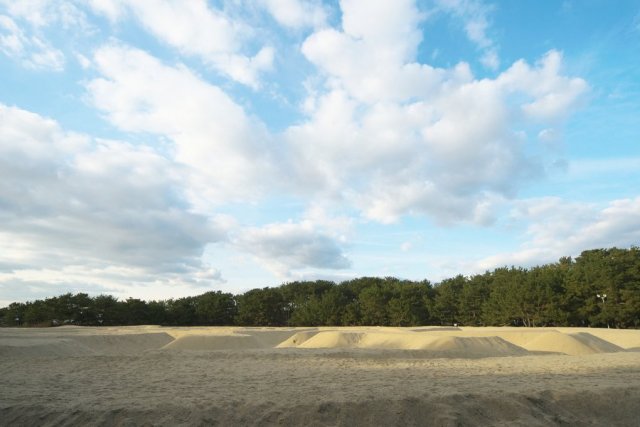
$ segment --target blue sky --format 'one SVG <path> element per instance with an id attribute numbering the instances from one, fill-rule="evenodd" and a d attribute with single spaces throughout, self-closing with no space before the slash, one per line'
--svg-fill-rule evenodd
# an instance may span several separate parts
<path id="1" fill-rule="evenodd" d="M 324 2 L 317 0 L 25 0 L 0 2 L 0 305 L 72 292 L 155 299 L 195 295 L 211 290 L 238 292 L 293 280 L 327 278 L 337 281 L 365 275 L 437 280 L 460 273 L 468 275 L 506 265 L 532 266 L 598 247 L 628 247 L 640 243 L 640 6 L 637 1 L 574 0 L 525 2 L 466 0 L 349 0 Z"/>

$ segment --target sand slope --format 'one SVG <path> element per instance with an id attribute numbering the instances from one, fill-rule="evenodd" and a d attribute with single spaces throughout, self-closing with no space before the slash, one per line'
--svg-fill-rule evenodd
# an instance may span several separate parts
<path id="1" fill-rule="evenodd" d="M 559 332 L 570 333 L 577 333 L 584 332 L 611 343 L 623 349 L 640 349 L 640 335 L 637 330 L 603 329 L 605 328 L 558 328 Z"/>
<path id="2" fill-rule="evenodd" d="M 580 355 L 624 351 L 622 348 L 587 333 L 567 334 L 555 331 L 551 332 L 546 332 L 533 335 L 527 342 L 523 343 L 522 347 L 530 351 L 549 352 L 555 352 L 570 355 Z"/>
<path id="3" fill-rule="evenodd" d="M 317 334 L 319 332 L 316 330 L 297 332 L 292 335 L 288 338 L 277 345 L 276 348 L 286 348 L 297 347 L 299 346 Z"/>
<path id="4" fill-rule="evenodd" d="M 65 357 L 96 355 L 121 355 L 134 354 L 159 348 L 174 340 L 170 335 L 163 333 L 142 334 L 128 334 L 118 335 L 114 334 L 84 335 L 71 334 L 67 336 L 35 337 L 13 337 L 0 339 L 0 356 L 7 357 Z"/>

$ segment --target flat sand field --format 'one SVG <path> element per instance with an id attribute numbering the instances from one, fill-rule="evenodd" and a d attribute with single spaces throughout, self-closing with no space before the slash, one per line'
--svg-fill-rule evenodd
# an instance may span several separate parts
<path id="1" fill-rule="evenodd" d="M 176 328 L 139 326 L 135 327 L 64 327 L 41 329 L 0 329 L 0 425 L 74 426 L 185 425 L 404 426 L 429 425 L 440 426 L 513 425 L 532 426 L 565 425 L 640 426 L 640 330 L 553 328 L 452 328 L 440 327 L 394 328 L 367 327 L 349 328 L 234 328 L 210 327 Z"/>

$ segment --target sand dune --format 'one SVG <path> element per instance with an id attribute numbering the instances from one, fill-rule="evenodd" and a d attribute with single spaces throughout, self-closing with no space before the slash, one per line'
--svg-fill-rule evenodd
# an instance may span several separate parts
<path id="1" fill-rule="evenodd" d="M 469 358 L 525 355 L 529 352 L 498 337 L 459 337 L 423 334 L 410 331 L 402 333 L 394 332 L 371 332 L 367 333 L 332 331 L 318 332 L 311 337 L 299 336 L 293 339 L 301 341 L 297 348 L 314 349 L 373 349 L 396 350 L 422 350 L 424 354 L 428 352 L 433 352 L 435 357 L 454 357 Z M 289 347 L 293 346 L 291 339 L 281 345 L 281 347 Z"/>
<path id="2" fill-rule="evenodd" d="M 361 332 L 324 331 L 316 334 L 299 345 L 298 348 L 306 348 L 310 349 L 319 348 L 357 348 L 360 341 L 365 335 L 367 333 Z"/>
<path id="3" fill-rule="evenodd" d="M 625 350 L 611 343 L 605 341 L 587 333 L 567 334 L 556 331 L 545 332 L 530 334 L 530 338 L 521 344 L 522 347 L 530 351 L 547 352 L 561 353 L 569 355 L 582 355 L 600 353 L 607 353 Z M 508 336 L 504 339 L 509 339 Z"/>
<path id="4" fill-rule="evenodd" d="M 603 329 L 605 328 L 558 328 L 558 331 L 568 333 L 579 333 L 584 332 L 611 343 L 623 349 L 640 348 L 640 335 L 637 330 Z"/>
<path id="5" fill-rule="evenodd" d="M 94 335 L 72 334 L 68 336 L 36 337 L 3 338 L 0 342 L 0 356 L 9 357 L 67 357 L 93 355 L 104 355 L 108 354 L 119 355 L 136 354 L 148 350 L 160 348 L 173 340 L 171 336 L 165 333 L 155 333 L 139 334 L 104 334 Z"/>
<path id="6" fill-rule="evenodd" d="M 357 327 L 345 328 L 249 328 L 227 327 L 167 328 L 149 326 L 122 328 L 88 328 L 70 327 L 32 330 L 30 334 L 14 329 L 0 343 L 0 356 L 46 357 L 100 354 L 136 354 L 150 350 L 196 350 L 200 351 L 285 348 L 312 349 L 340 349 L 421 350 L 425 356 L 431 353 L 433 357 L 459 357 L 466 358 L 509 356 L 543 353 L 557 353 L 569 355 L 583 355 L 637 350 L 640 346 L 640 334 L 636 331 L 619 331 L 590 329 L 512 328 L 447 328 L 429 327 L 408 329 L 404 328 Z"/>
<path id="7" fill-rule="evenodd" d="M 0 425 L 74 426 L 79 425 L 308 425 L 312 426 L 499 425 L 601 425 L 636 426 L 640 416 L 640 352 L 640 331 L 624 331 L 562 328 L 385 328 L 381 327 L 317 328 L 252 328 L 226 327 L 168 328 L 145 326 L 101 328 L 0 329 Z"/>

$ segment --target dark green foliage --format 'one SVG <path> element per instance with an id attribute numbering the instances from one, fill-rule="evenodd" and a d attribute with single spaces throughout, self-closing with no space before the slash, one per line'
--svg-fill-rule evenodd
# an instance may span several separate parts
<path id="1" fill-rule="evenodd" d="M 175 300 L 171 299 L 167 301 L 166 312 L 166 323 L 170 325 L 189 326 L 197 325 L 196 304 L 195 297 L 185 297 Z"/>
<path id="2" fill-rule="evenodd" d="M 236 318 L 238 325 L 286 326 L 290 313 L 291 306 L 286 302 L 279 288 L 267 288 L 260 289 L 253 289 L 238 297 L 238 312 Z"/>
<path id="3" fill-rule="evenodd" d="M 237 308 L 235 299 L 233 295 L 229 293 L 218 292 L 208 292 L 196 298 L 196 306 L 195 310 L 197 324 L 202 325 L 233 325 L 235 316 L 237 315 Z"/>
<path id="4" fill-rule="evenodd" d="M 457 310 L 459 320 L 462 325 L 473 326 L 481 326 L 485 325 L 483 318 L 483 304 L 488 299 L 490 292 L 490 286 L 492 279 L 490 272 L 484 274 L 471 277 L 464 281 L 462 288 L 459 294 Z"/>
<path id="5" fill-rule="evenodd" d="M 337 284 L 329 281 L 304 281 L 287 283 L 275 288 L 254 289 L 236 296 L 218 291 L 191 297 L 149 302 L 132 298 L 120 301 L 109 295 L 67 294 L 26 303 L 14 303 L 0 309 L 0 326 L 44 326 L 70 324 L 89 325 L 124 325 L 147 324 L 176 325 L 329 326 L 373 325 L 386 326 L 449 325 L 481 326 L 488 325 L 537 326 L 580 326 L 630 328 L 640 328 L 640 248 L 633 247 L 629 249 L 598 249 L 585 251 L 574 260 L 565 256 L 556 263 L 530 268 L 505 267 L 470 277 L 458 276 L 444 280 L 434 287 L 427 281 L 416 282 L 392 278 L 362 277 Z"/>
<path id="6" fill-rule="evenodd" d="M 439 324 L 444 325 L 451 325 L 460 323 L 461 319 L 460 314 L 460 307 L 462 294 L 466 280 L 465 276 L 459 275 L 453 278 L 444 280 L 435 288 L 436 294 L 435 301 L 433 305 L 433 311 L 435 319 L 437 319 Z"/>
<path id="7" fill-rule="evenodd" d="M 430 284 L 423 282 L 421 283 L 400 283 L 396 285 L 388 307 L 389 324 L 393 326 L 414 326 L 427 324 L 429 317 L 429 312 L 428 308 L 431 288 Z"/>

